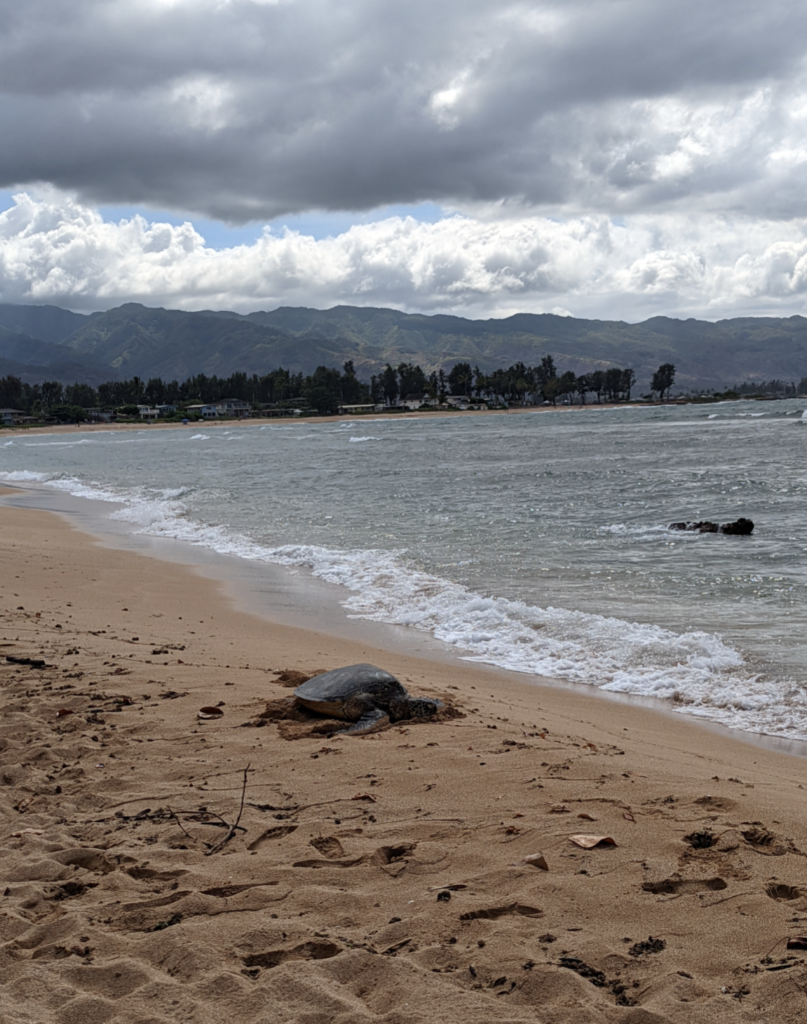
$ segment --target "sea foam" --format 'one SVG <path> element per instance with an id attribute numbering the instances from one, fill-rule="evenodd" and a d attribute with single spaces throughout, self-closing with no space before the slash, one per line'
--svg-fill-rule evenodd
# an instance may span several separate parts
<path id="1" fill-rule="evenodd" d="M 0 472 L 0 479 L 9 483 L 18 482 L 45 482 L 48 478 L 50 474 L 38 472 L 21 470 L 11 471 Z"/>
<path id="2" fill-rule="evenodd" d="M 308 569 L 322 580 L 345 588 L 350 593 L 341 601 L 349 615 L 424 630 L 455 648 L 463 658 L 525 673 L 588 685 L 607 691 L 662 699 L 676 710 L 748 731 L 801 739 L 807 738 L 807 694 L 803 688 L 767 678 L 746 665 L 740 653 L 714 634 L 702 631 L 674 632 L 659 626 L 550 606 L 542 607 L 479 592 L 432 574 L 412 563 L 405 551 L 343 550 L 313 545 L 267 545 L 220 525 L 208 525 L 190 518 L 181 500 L 182 489 L 149 493 L 146 489 L 116 489 L 67 478 L 44 480 L 44 474 L 19 471 L 0 475 L 0 479 L 42 483 L 81 497 L 118 504 L 110 517 L 130 523 L 139 533 L 176 539 L 240 558 Z"/>

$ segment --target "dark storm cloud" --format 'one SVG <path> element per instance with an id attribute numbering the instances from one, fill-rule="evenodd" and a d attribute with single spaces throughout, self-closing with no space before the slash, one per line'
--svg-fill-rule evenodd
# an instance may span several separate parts
<path id="1" fill-rule="evenodd" d="M 343 0 L 266 3 L 249 0 L 102 0 L 30 0 L 26 4 L 0 2 L 0 188 L 46 181 L 87 201 L 181 209 L 230 220 L 262 219 L 311 208 L 364 210 L 385 204 L 430 200 L 460 204 L 510 201 L 582 212 L 636 212 L 690 206 L 778 217 L 807 214 L 807 191 L 802 187 L 807 157 L 805 51 L 807 8 L 781 1 L 711 0 L 534 3 Z"/>

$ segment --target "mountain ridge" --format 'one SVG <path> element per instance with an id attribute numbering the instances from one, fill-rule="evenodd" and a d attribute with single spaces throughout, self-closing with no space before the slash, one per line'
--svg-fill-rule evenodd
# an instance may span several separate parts
<path id="1" fill-rule="evenodd" d="M 99 373 L 113 380 L 131 376 L 182 379 L 198 374 L 225 376 L 237 371 L 261 375 L 282 366 L 294 372 L 311 373 L 318 365 L 339 366 L 349 358 L 365 380 L 389 363 L 415 362 L 425 370 L 448 369 L 458 361 L 477 363 L 484 372 L 521 361 L 533 366 L 550 353 L 560 371 L 571 370 L 578 374 L 612 366 L 631 367 L 637 372 L 639 390 L 647 388 L 650 377 L 661 363 L 670 362 L 677 367 L 677 384 L 684 388 L 723 388 L 739 382 L 771 379 L 798 380 L 807 374 L 807 318 L 797 315 L 786 317 L 741 317 L 714 322 L 658 316 L 639 323 L 564 317 L 553 314 L 517 313 L 502 319 L 475 320 L 452 315 L 408 313 L 382 307 L 335 306 L 327 310 L 286 306 L 243 314 L 228 310 L 183 311 L 130 303 L 102 312 L 81 315 L 59 307 L 0 304 L 0 359 L 47 369 L 67 383 L 64 373 L 81 373 L 74 379 L 97 383 Z"/>

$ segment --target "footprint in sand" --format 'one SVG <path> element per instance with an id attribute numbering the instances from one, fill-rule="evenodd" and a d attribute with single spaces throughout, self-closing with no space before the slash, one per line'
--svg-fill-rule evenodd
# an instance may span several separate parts
<path id="1" fill-rule="evenodd" d="M 513 903 L 508 905 L 481 909 L 464 913 L 460 916 L 460 920 L 466 921 L 479 919 L 494 920 L 507 915 L 514 915 L 535 918 L 543 916 L 543 911 L 537 908 L 531 906 Z"/>
<path id="2" fill-rule="evenodd" d="M 749 828 L 741 832 L 743 838 L 750 844 L 754 846 L 772 846 L 775 842 L 776 838 L 774 834 L 770 832 L 760 823 L 755 823 Z"/>
<path id="3" fill-rule="evenodd" d="M 307 859 L 293 862 L 292 866 L 296 868 L 327 868 L 331 867 L 346 868 L 352 867 L 365 862 L 365 857 L 361 855 L 357 857 L 345 859 Z"/>
<path id="4" fill-rule="evenodd" d="M 782 856 L 789 852 L 794 853 L 800 852 L 791 839 L 780 837 L 770 831 L 760 822 L 742 823 L 751 827 L 741 830 L 742 837 L 756 853 L 768 856 Z"/>
<path id="5" fill-rule="evenodd" d="M 727 888 L 727 882 L 719 876 L 707 879 L 690 879 L 686 880 L 676 879 L 666 879 L 656 882 L 648 882 L 642 883 L 642 889 L 647 892 L 658 894 L 683 894 L 708 891 L 720 891 Z"/>
<path id="6" fill-rule="evenodd" d="M 297 829 L 298 825 L 288 825 L 269 828 L 251 843 L 246 848 L 251 852 L 257 850 L 264 842 L 279 839 L 292 833 Z"/>
<path id="7" fill-rule="evenodd" d="M 720 796 L 705 795 L 693 801 L 695 805 L 707 807 L 711 810 L 726 812 L 731 810 L 737 807 L 737 802 L 729 798 Z"/>
<path id="8" fill-rule="evenodd" d="M 271 950 L 263 953 L 251 955 L 241 958 L 246 969 L 265 968 L 274 968 L 285 962 L 292 960 L 317 960 L 328 959 L 336 956 L 342 951 L 342 947 L 333 942 L 325 941 L 309 941 L 290 949 L 283 949 Z"/>
<path id="9" fill-rule="evenodd" d="M 373 855 L 373 862 L 383 866 L 398 862 L 409 856 L 411 856 L 417 847 L 417 843 L 404 843 L 393 846 L 384 846 L 377 849 Z"/>
<path id="10" fill-rule="evenodd" d="M 277 881 L 239 884 L 224 886 L 220 886 L 202 890 L 202 894 L 218 898 L 222 898 L 226 899 L 252 889 L 260 887 L 277 885 Z"/>
<path id="11" fill-rule="evenodd" d="M 121 868 L 125 873 L 136 880 L 149 880 L 170 881 L 188 873 L 187 869 L 179 869 L 164 871 L 149 868 L 144 865 L 136 864 L 129 867 Z"/>
<path id="12" fill-rule="evenodd" d="M 804 891 L 797 887 L 784 884 L 770 883 L 765 889 L 766 894 L 771 898 L 780 902 L 796 900 L 805 895 Z"/>
<path id="13" fill-rule="evenodd" d="M 82 895 L 91 889 L 97 887 L 98 883 L 84 883 L 76 881 L 67 881 L 50 890 L 46 889 L 44 894 L 46 899 L 56 901 L 60 901 L 77 897 Z"/>
<path id="14" fill-rule="evenodd" d="M 706 829 L 702 829 L 684 836 L 684 842 L 694 849 L 708 849 L 715 845 L 718 837 L 710 830 Z"/>
<path id="15" fill-rule="evenodd" d="M 317 837 L 310 840 L 309 845 L 313 847 L 324 857 L 328 859 L 335 860 L 344 857 L 345 853 L 344 849 L 339 839 L 334 836 L 328 837 Z"/>

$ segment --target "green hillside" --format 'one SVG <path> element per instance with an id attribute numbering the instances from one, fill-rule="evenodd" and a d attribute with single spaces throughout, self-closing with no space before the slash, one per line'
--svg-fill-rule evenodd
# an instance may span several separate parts
<path id="1" fill-rule="evenodd" d="M 133 302 L 103 313 L 82 315 L 52 307 L 0 306 L 0 358 L 51 370 L 54 377 L 73 372 L 75 379 L 137 377 L 181 380 L 198 373 L 225 376 L 237 371 L 262 375 L 280 366 L 308 374 L 320 364 L 337 367 L 351 358 L 360 377 L 367 379 L 389 363 L 416 362 L 427 372 L 466 360 L 486 372 L 521 361 L 535 366 L 545 354 L 552 354 L 559 369 L 583 373 L 612 366 L 633 367 L 638 377 L 637 394 L 647 390 L 650 377 L 661 363 L 675 363 L 679 388 L 724 388 L 734 383 L 774 379 L 797 381 L 807 375 L 807 319 L 797 315 L 789 318 L 741 318 L 716 322 L 655 317 L 637 325 L 618 321 L 587 320 L 543 314 L 519 314 L 503 319 L 473 320 L 455 316 L 412 314 L 382 308 L 339 306 L 329 310 L 287 307 L 244 315 L 229 311 L 190 312 L 151 308 Z"/>
<path id="2" fill-rule="evenodd" d="M 41 306 L 16 305 L 0 303 L 0 327 L 4 328 L 12 334 L 26 335 L 53 344 L 59 344 L 70 334 L 79 329 L 96 314 L 85 315 L 72 312 L 56 306 L 45 305 Z"/>
<path id="3" fill-rule="evenodd" d="M 25 334 L 18 334 L 0 324 L 0 376 L 16 376 L 26 383 L 32 384 L 41 383 L 46 380 L 55 380 L 71 383 L 77 382 L 96 385 L 117 375 L 107 366 L 87 359 L 79 360 L 70 348 L 38 339 Z"/>
<path id="4" fill-rule="evenodd" d="M 328 311 L 288 308 L 248 315 L 249 320 L 303 334 L 317 332 L 324 336 L 335 336 L 381 351 L 384 360 L 420 362 L 425 368 L 446 367 L 461 359 L 476 363 L 484 370 L 521 361 L 534 365 L 545 353 L 551 353 L 559 367 L 580 373 L 615 365 L 635 368 L 641 389 L 661 362 L 673 362 L 678 369 L 677 382 L 681 387 L 723 387 L 748 380 L 772 379 L 798 380 L 807 374 L 807 319 L 800 316 L 785 318 L 746 318 L 713 322 L 656 317 L 636 325 L 618 321 L 587 320 L 543 314 L 517 314 L 508 318 L 477 321 L 452 316 L 408 314 L 386 309 L 338 307 Z"/>
<path id="5" fill-rule="evenodd" d="M 150 308 L 132 302 L 104 313 L 66 339 L 65 343 L 77 357 L 103 361 L 118 375 L 182 380 L 197 373 L 225 376 L 237 371 L 262 374 L 281 366 L 292 370 L 309 372 L 319 364 L 338 365 L 354 353 L 355 346 L 334 345 L 317 338 L 299 338 L 277 327 L 259 325 L 235 314 L 221 315 Z"/>

